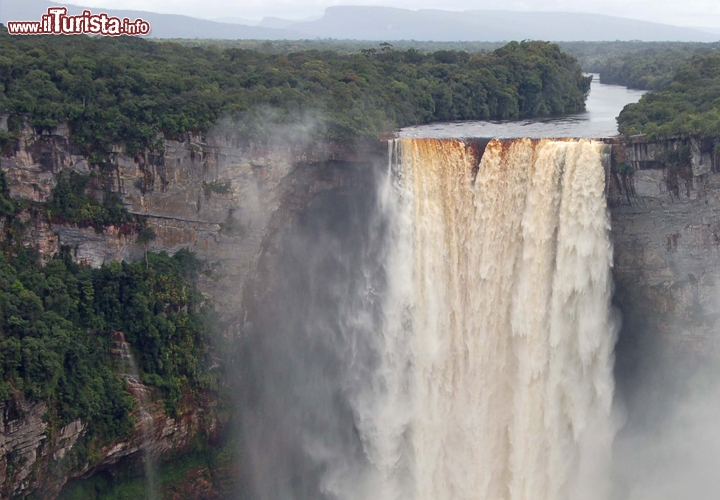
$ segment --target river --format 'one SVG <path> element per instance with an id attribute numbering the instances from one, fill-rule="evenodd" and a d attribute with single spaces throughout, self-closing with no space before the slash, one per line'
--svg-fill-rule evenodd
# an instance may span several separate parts
<path id="1" fill-rule="evenodd" d="M 637 102 L 646 92 L 627 88 L 622 86 L 599 83 L 599 75 L 594 74 L 591 91 L 587 100 L 585 112 L 558 117 L 521 120 L 440 122 L 404 128 L 398 131 L 397 138 L 525 138 L 599 138 L 615 136 L 618 132 L 616 118 L 625 105 Z"/>

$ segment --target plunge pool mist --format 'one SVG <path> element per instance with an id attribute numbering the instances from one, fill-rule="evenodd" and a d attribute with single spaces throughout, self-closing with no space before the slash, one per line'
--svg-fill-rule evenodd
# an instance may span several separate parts
<path id="1" fill-rule="evenodd" d="M 400 130 L 384 161 L 354 165 L 358 180 L 319 194 L 275 233 L 260 262 L 258 288 L 247 318 L 248 343 L 243 363 L 246 374 L 241 440 L 246 464 L 247 498 L 262 500 L 608 500 L 611 445 L 616 429 L 611 410 L 613 399 L 613 351 L 617 329 L 610 309 L 612 252 L 605 192 L 609 145 L 589 139 L 616 135 L 615 117 L 625 104 L 636 101 L 643 93 L 593 82 L 587 113 L 555 119 L 505 123 L 475 122 L 437 124 Z M 448 137 L 501 138 L 506 140 L 456 140 Z"/>

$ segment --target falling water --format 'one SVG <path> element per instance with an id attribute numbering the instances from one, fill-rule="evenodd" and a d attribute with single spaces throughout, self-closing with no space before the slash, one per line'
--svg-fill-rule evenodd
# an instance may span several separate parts
<path id="1" fill-rule="evenodd" d="M 349 500 L 606 500 L 606 476 L 614 428 L 611 417 L 614 328 L 609 313 L 612 253 L 605 197 L 604 143 L 589 140 L 565 141 L 520 139 L 483 143 L 459 140 L 399 139 L 389 142 L 390 168 L 373 194 L 332 194 L 301 218 L 265 258 L 266 277 L 250 316 L 254 342 L 243 364 L 253 375 L 244 438 L 257 499 Z"/>
<path id="2" fill-rule="evenodd" d="M 146 486 L 145 493 L 146 500 L 154 500 L 158 497 L 156 489 L 156 473 L 155 458 L 151 447 L 154 435 L 154 421 L 152 416 L 148 411 L 148 400 L 145 386 L 140 381 L 139 373 L 135 359 L 122 333 L 117 332 L 115 341 L 122 363 L 122 376 L 127 382 L 138 404 L 138 410 L 143 436 L 142 450 L 143 449 Z"/>
<path id="3" fill-rule="evenodd" d="M 390 253 L 388 294 L 385 310 L 384 346 L 378 377 L 383 382 L 370 429 L 361 429 L 371 449 L 370 461 L 384 478 L 393 478 L 393 469 L 404 449 L 412 450 L 411 480 L 401 492 L 396 480 L 383 486 L 384 497 L 423 500 L 552 500 L 605 498 L 605 479 L 613 433 L 611 406 L 613 393 L 612 358 L 614 331 L 609 313 L 612 253 L 604 192 L 603 143 L 592 141 L 491 141 L 479 162 L 477 145 L 456 140 L 400 139 L 391 143 L 395 251 Z M 407 365 L 412 364 L 411 382 L 402 382 Z M 404 446 L 406 427 L 410 446 Z"/>

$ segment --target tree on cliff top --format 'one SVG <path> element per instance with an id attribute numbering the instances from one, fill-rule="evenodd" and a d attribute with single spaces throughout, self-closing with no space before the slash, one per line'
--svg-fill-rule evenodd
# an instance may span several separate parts
<path id="1" fill-rule="evenodd" d="M 652 138 L 669 137 L 720 137 L 720 56 L 695 56 L 682 66 L 675 74 L 670 84 L 659 91 L 647 94 L 637 103 L 626 106 L 618 117 L 619 131 L 626 135 L 646 134 Z"/>
<path id="2" fill-rule="evenodd" d="M 257 109 L 272 107 L 281 123 L 312 114 L 317 118 L 316 136 L 339 140 L 373 138 L 395 127 L 441 120 L 480 119 L 507 119 L 552 115 L 583 111 L 589 84 L 576 60 L 552 44 L 541 42 L 514 42 L 491 53 L 475 54 L 459 51 L 441 51 L 427 55 L 416 50 L 395 50 L 390 46 L 371 54 L 311 50 L 284 54 L 212 46 L 188 47 L 175 43 L 158 43 L 141 39 L 75 36 L 10 36 L 0 27 L 0 112 L 10 113 L 10 126 L 17 128 L 25 118 L 38 131 L 49 130 L 67 121 L 74 141 L 99 161 L 108 155 L 114 145 L 123 143 L 131 154 L 143 148 L 154 148 L 161 133 L 170 138 L 188 132 L 208 131 L 222 117 L 237 117 L 246 138 L 261 138 L 267 133 Z"/>

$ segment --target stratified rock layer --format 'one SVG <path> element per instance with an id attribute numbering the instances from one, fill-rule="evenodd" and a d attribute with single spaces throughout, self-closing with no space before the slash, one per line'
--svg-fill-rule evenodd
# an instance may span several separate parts
<path id="1" fill-rule="evenodd" d="M 253 144 L 220 133 L 166 141 L 162 152 L 131 157 L 118 150 L 106 171 L 131 212 L 145 215 L 158 236 L 147 248 L 152 251 L 190 249 L 208 263 L 211 272 L 200 277 L 199 288 L 216 303 L 222 320 L 242 331 L 243 305 L 257 303 L 263 297 L 242 298 L 255 293 L 254 280 L 278 278 L 270 273 L 257 273 L 258 262 L 278 249 L 279 235 L 321 192 L 372 182 L 371 163 L 383 163 L 384 146 L 362 150 L 342 145 L 297 143 Z M 615 303 L 622 312 L 623 325 L 618 346 L 619 373 L 637 372 L 653 358 L 642 355 L 648 349 L 659 349 L 668 357 L 697 359 L 719 354 L 720 295 L 716 284 L 720 278 L 720 172 L 707 141 L 689 141 L 693 163 L 673 170 L 660 162 L 662 150 L 679 146 L 679 141 L 652 143 L 638 141 L 628 146 L 614 145 L 614 166 L 607 185 L 614 247 Z M 80 420 L 60 429 L 49 429 L 42 417 L 48 409 L 41 403 L 20 400 L 16 405 L 1 404 L 3 430 L 0 436 L 0 496 L 20 495 L 34 490 L 51 497 L 68 477 L 86 474 L 130 456 L 139 456 L 140 429 L 128 440 L 109 446 L 99 461 L 50 479 L 47 464 L 63 460 L 86 429 Z M 86 174 L 94 168 L 71 143 L 64 129 L 52 135 L 23 134 L 12 153 L 1 158 L 12 197 L 35 201 L 48 201 L 59 173 L 68 168 Z M 49 259 L 63 245 L 70 246 L 77 260 L 96 266 L 117 259 L 138 260 L 145 250 L 119 228 L 109 227 L 99 234 L 92 228 L 53 224 L 23 213 L 28 223 L 24 241 Z M 157 447 L 168 454 L 181 449 L 195 433 L 213 434 L 218 424 L 211 410 L 216 401 L 209 396 L 204 408 L 190 409 L 175 420 L 157 413 Z"/>
<path id="2" fill-rule="evenodd" d="M 615 166 L 625 162 L 625 173 L 614 172 L 609 185 L 608 200 L 611 207 L 613 240 L 615 249 L 614 273 L 616 285 L 615 301 L 622 311 L 624 324 L 622 341 L 645 345 L 650 341 L 670 355 L 711 356 L 719 354 L 720 296 L 717 285 L 720 280 L 720 178 L 710 141 L 682 140 L 657 143 L 636 142 L 627 146 L 615 148 Z M 663 151 L 683 146 L 690 147 L 692 158 L 690 164 L 668 167 L 661 162 Z"/>
<path id="3" fill-rule="evenodd" d="M 355 174 L 367 164 L 357 159 L 380 156 L 375 150 L 359 153 L 354 146 L 281 142 L 270 144 L 252 144 L 219 133 L 202 137 L 188 135 L 177 141 L 165 141 L 164 152 L 129 157 L 119 147 L 108 165 L 102 167 L 103 176 L 111 181 L 111 188 L 121 194 L 128 211 L 145 216 L 157 235 L 146 250 L 174 252 L 187 247 L 208 264 L 208 272 L 199 276 L 198 288 L 215 304 L 229 335 L 241 332 L 243 295 L 246 283 L 264 249 L 272 247 L 276 230 L 291 223 L 294 213 L 301 212 L 318 193 L 350 183 L 368 182 Z M 61 429 L 50 429 L 43 419 L 48 407 L 21 399 L 16 405 L 1 405 L 3 431 L 0 438 L 0 496 L 21 496 L 33 491 L 51 499 L 69 478 L 89 475 L 94 471 L 111 466 L 126 457 L 141 457 L 142 430 L 138 426 L 128 439 L 107 446 L 96 461 L 67 469 L 61 464 L 85 430 L 85 423 L 77 421 Z M 28 130 L 22 134 L 11 154 L 2 157 L 2 166 L 12 197 L 37 202 L 49 201 L 60 173 L 69 169 L 85 174 L 97 169 L 72 144 L 64 127 L 52 135 L 37 135 Z M 136 242 L 136 236 L 111 226 L 99 232 L 90 227 L 51 223 L 28 212 L 19 215 L 27 224 L 23 244 L 37 249 L 46 260 L 65 246 L 69 247 L 77 260 L 96 267 L 114 260 L 141 260 L 145 249 Z M 186 408 L 176 420 L 165 415 L 160 401 L 152 411 L 155 421 L 154 453 L 165 458 L 182 451 L 198 433 L 210 439 L 222 432 L 214 411 L 218 397 L 209 393 L 198 408 Z"/>

